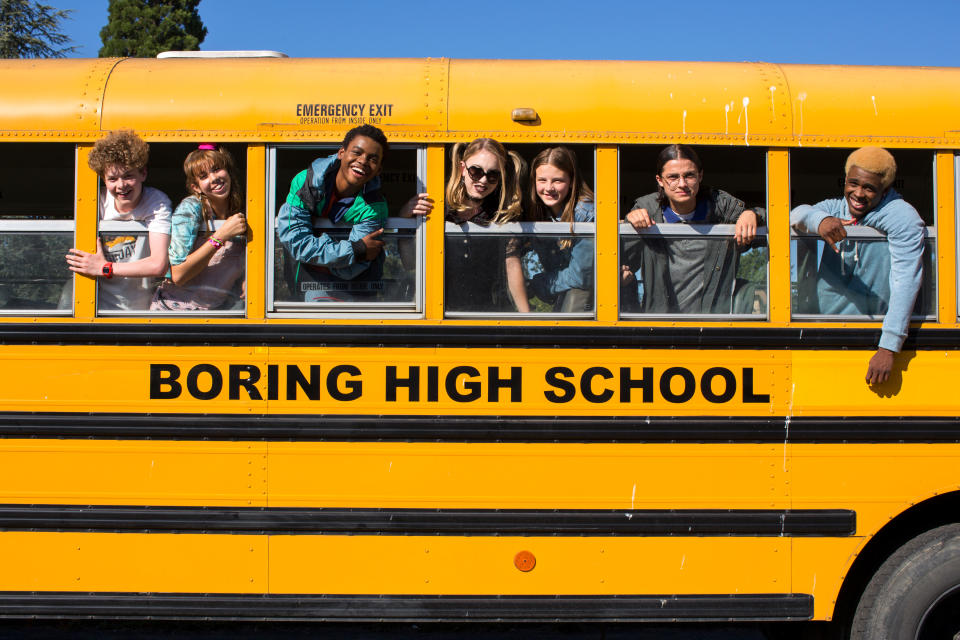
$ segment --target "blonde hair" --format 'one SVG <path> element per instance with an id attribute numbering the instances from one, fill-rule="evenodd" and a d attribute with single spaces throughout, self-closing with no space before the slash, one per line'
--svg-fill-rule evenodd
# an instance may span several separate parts
<path id="1" fill-rule="evenodd" d="M 114 165 L 128 169 L 141 170 L 146 168 L 149 158 L 149 145 L 131 130 L 119 130 L 110 133 L 105 137 L 96 142 L 88 158 L 88 166 L 101 177 L 109 167 Z"/>
<path id="2" fill-rule="evenodd" d="M 204 215 L 211 218 L 216 217 L 207 197 L 198 191 L 198 176 L 225 168 L 230 178 L 230 191 L 228 199 L 228 214 L 232 215 L 243 210 L 244 206 L 243 188 L 238 176 L 234 159 L 228 150 L 218 144 L 214 149 L 198 148 L 189 153 L 184 161 L 183 167 L 186 178 L 186 186 L 188 193 L 197 197 L 201 202 Z M 202 145 L 205 147 L 213 145 Z"/>
<path id="3" fill-rule="evenodd" d="M 485 200 L 499 193 L 499 198 L 492 222 L 502 224 L 519 219 L 522 213 L 522 182 L 526 169 L 525 161 L 514 151 L 507 152 L 501 143 L 491 138 L 477 138 L 468 144 L 456 143 L 451 150 L 452 169 L 445 193 L 446 206 L 450 211 L 461 212 L 471 208 L 463 181 L 461 164 L 480 151 L 487 151 L 496 156 L 502 180 Z"/>
<path id="4" fill-rule="evenodd" d="M 895 160 L 891 153 L 881 147 L 867 146 L 855 150 L 848 156 L 845 166 L 845 174 L 849 173 L 851 168 L 855 166 L 880 177 L 882 187 L 885 191 L 891 186 L 895 178 L 897 168 Z"/>

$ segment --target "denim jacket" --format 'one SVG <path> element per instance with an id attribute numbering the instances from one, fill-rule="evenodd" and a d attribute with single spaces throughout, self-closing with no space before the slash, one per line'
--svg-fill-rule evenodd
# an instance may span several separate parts
<path id="1" fill-rule="evenodd" d="M 887 243 L 861 242 L 847 239 L 838 244 L 839 255 L 826 246 L 823 252 L 818 272 L 817 293 L 820 313 L 831 314 L 884 315 L 879 347 L 898 352 L 902 347 L 923 276 L 924 224 L 916 210 L 891 188 L 877 207 L 862 217 L 859 223 L 886 233 Z M 790 213 L 790 223 L 815 234 L 824 219 L 831 216 L 846 220 L 852 218 L 845 198 L 825 200 L 814 205 L 800 205 Z"/>

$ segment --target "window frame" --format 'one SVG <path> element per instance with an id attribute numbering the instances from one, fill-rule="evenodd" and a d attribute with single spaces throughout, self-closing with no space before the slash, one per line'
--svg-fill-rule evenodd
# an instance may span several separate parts
<path id="1" fill-rule="evenodd" d="M 424 318 L 425 260 L 425 222 L 422 217 L 412 218 L 388 217 L 384 224 L 385 233 L 395 229 L 415 229 L 416 269 L 414 299 L 412 303 L 354 302 L 320 303 L 308 302 L 276 302 L 275 297 L 275 279 L 274 258 L 278 245 L 276 237 L 277 214 L 282 203 L 277 196 L 277 152 L 287 149 L 296 150 L 314 150 L 320 153 L 336 152 L 340 147 L 340 142 L 293 144 L 286 143 L 266 145 L 266 231 L 265 288 L 265 312 L 267 318 L 290 319 L 324 318 L 329 319 L 420 319 Z M 427 147 L 425 143 L 398 143 L 390 145 L 391 150 L 416 150 L 416 193 L 424 193 L 427 176 L 426 169 Z M 315 228 L 338 228 L 327 220 L 315 220 Z"/>

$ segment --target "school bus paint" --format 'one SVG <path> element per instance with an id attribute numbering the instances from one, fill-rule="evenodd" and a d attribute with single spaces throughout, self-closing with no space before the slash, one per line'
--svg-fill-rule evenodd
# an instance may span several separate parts
<path id="1" fill-rule="evenodd" d="M 376 121 L 394 141 L 442 142 L 486 135 L 507 142 L 669 143 L 845 147 L 874 144 L 892 147 L 941 148 L 956 146 L 960 139 L 951 87 L 960 86 L 959 69 L 691 62 L 451 60 L 441 59 L 163 59 L 36 61 L 7 60 L 0 62 L 0 80 L 4 86 L 31 86 L 31 91 L 5 96 L 0 106 L 0 138 L 27 139 L 40 135 L 72 141 L 88 140 L 106 130 L 131 127 L 153 140 L 338 141 L 351 122 L 298 124 L 297 105 L 308 103 L 393 104 L 392 115 Z M 511 121 L 510 114 L 517 107 L 535 108 L 541 119 L 535 126 Z M 565 77 L 562 83 L 534 83 L 529 80 L 554 67 Z M 217 100 L 209 99 L 208 74 L 219 78 Z M 304 90 L 304 77 L 323 92 Z M 171 106 L 161 111 L 142 108 L 144 104 Z"/>
<path id="2" fill-rule="evenodd" d="M 561 537 L 459 536 L 270 536 L 270 586 L 273 593 L 354 593 L 487 594 L 513 595 L 534 594 L 611 594 L 782 593 L 789 589 L 789 540 L 784 538 L 625 538 L 597 537 L 573 539 Z M 538 562 L 530 573 L 516 570 L 512 557 L 520 550 L 531 550 Z M 764 572 L 748 571 L 750 565 L 763 565 Z"/>
<path id="3" fill-rule="evenodd" d="M 783 445 L 745 444 L 604 444 L 308 443 L 269 443 L 269 482 L 270 506 L 304 507 L 309 506 L 423 508 L 612 509 L 670 508 L 723 508 L 752 509 L 787 508 Z"/>
<path id="4" fill-rule="evenodd" d="M 27 532 L 0 532 L 0 561 L 4 567 L 0 574 L 0 591 L 86 591 L 155 592 L 256 593 L 268 590 L 266 537 L 199 534 L 139 534 L 117 533 Z"/>
<path id="5" fill-rule="evenodd" d="M 895 362 L 905 368 L 901 372 L 896 366 L 889 380 L 875 389 L 864 384 L 865 370 L 873 351 L 858 351 L 854 352 L 799 350 L 792 353 L 793 400 L 792 413 L 799 416 L 868 416 L 901 415 L 957 416 L 955 370 L 960 364 L 960 352 L 951 350 L 939 351 L 905 351 L 896 355 Z M 918 375 L 914 372 L 930 371 L 930 375 Z"/>
<path id="6" fill-rule="evenodd" d="M 517 351 L 518 360 L 508 360 L 503 349 L 365 348 L 341 349 L 276 347 L 193 347 L 163 348 L 116 346 L 39 347 L 9 346 L 0 353 L 0 361 L 10 363 L 0 373 L 0 380 L 9 410 L 61 410 L 178 412 L 182 411 L 225 412 L 268 410 L 283 413 L 354 413 L 358 411 L 407 414 L 437 411 L 452 414 L 478 414 L 494 408 L 503 415 L 554 414 L 577 415 L 598 410 L 611 415 L 673 415 L 679 403 L 665 400 L 662 393 L 663 379 L 675 368 L 685 369 L 697 390 L 711 370 L 722 367 L 734 377 L 732 397 L 722 405 L 732 415 L 783 415 L 790 401 L 788 395 L 789 353 L 783 352 L 726 351 L 721 362 L 706 352 L 687 351 L 682 362 L 669 350 L 621 351 L 526 349 Z M 243 389 L 235 400 L 229 400 L 227 384 L 214 400 L 201 400 L 187 392 L 184 383 L 191 369 L 200 365 L 220 370 L 224 382 L 231 364 L 254 366 L 261 376 L 254 385 L 263 399 L 255 400 Z M 410 402 L 408 389 L 398 389 L 395 402 L 387 400 L 387 368 L 396 367 L 398 377 L 408 377 L 410 367 L 424 367 L 426 362 L 440 369 L 440 400 L 430 403 L 422 390 L 419 402 Z M 304 373 L 317 364 L 322 381 L 319 400 L 308 400 L 296 389 L 296 399 L 286 399 L 287 383 L 280 381 L 279 398 L 268 401 L 267 376 L 269 365 L 277 365 L 279 375 L 286 376 L 290 366 Z M 473 379 L 482 388 L 479 399 L 472 401 L 456 402 L 445 389 L 444 379 L 452 379 L 455 367 L 473 366 L 479 374 Z M 151 366 L 176 366 L 180 371 L 175 383 L 182 388 L 173 399 L 151 399 Z M 327 390 L 335 366 L 356 367 L 360 375 L 345 373 L 337 380 L 362 382 L 362 395 L 351 401 L 333 400 Z M 572 401 L 552 403 L 546 395 L 558 389 L 546 376 L 559 362 L 573 374 L 568 379 L 575 388 Z M 650 377 L 652 402 L 642 402 L 642 393 L 635 389 L 628 403 L 619 391 L 620 369 L 629 369 L 633 379 Z M 509 390 L 500 390 L 498 402 L 491 402 L 491 370 L 502 379 L 515 374 L 522 379 L 522 396 L 517 400 Z M 684 405 L 686 410 L 707 414 L 717 409 L 698 389 Z M 596 394 L 611 394 L 609 400 L 594 402 L 585 400 L 585 385 Z M 771 396 L 769 401 L 744 402 L 748 392 Z M 685 384 L 674 377 L 670 388 L 678 394 Z M 457 387 L 463 393 L 467 373 L 456 377 Z M 714 378 L 711 387 L 718 393 L 725 387 Z M 202 384 L 207 391 L 212 381 L 204 376 Z M 160 385 L 164 391 L 173 389 L 170 382 Z M 603 377 L 593 370 L 598 366 L 606 372 Z M 109 388 L 103 386 L 105 378 L 111 381 Z"/>
<path id="7" fill-rule="evenodd" d="M 957 268 L 950 256 L 957 255 L 956 222 L 957 207 L 955 184 L 956 159 L 954 152 L 939 151 L 936 155 L 935 164 L 936 184 L 936 226 L 937 230 L 935 271 L 938 306 L 937 311 L 937 321 L 943 323 L 954 323 L 958 316 L 957 293 Z"/>
<path id="8" fill-rule="evenodd" d="M 184 442 L 145 440 L 1 439 L 0 444 L 0 503 L 23 504 L 185 505 L 204 506 L 267 506 L 267 445 L 261 442 Z"/>

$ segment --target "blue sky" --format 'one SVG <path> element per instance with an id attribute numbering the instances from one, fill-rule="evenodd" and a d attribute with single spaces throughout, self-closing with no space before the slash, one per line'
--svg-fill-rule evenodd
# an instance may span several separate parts
<path id="1" fill-rule="evenodd" d="M 960 0 L 874 1 L 772 0 L 739 2 L 732 0 L 555 0 L 549 3 L 532 0 L 456 0 L 412 2 L 377 0 L 202 0 L 199 11 L 209 33 L 201 48 L 210 50 L 265 49 L 281 51 L 293 57 L 439 57 L 466 58 L 760 61 L 786 63 L 960 66 L 960 51 L 953 33 L 960 22 Z M 42 0 L 46 4 L 75 11 L 65 30 L 79 48 L 76 57 L 95 57 L 100 46 L 99 31 L 106 23 L 108 0 Z"/>

